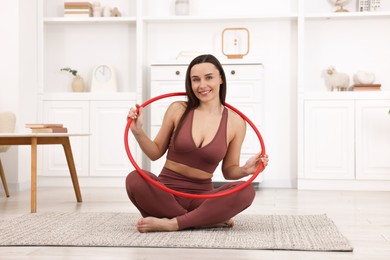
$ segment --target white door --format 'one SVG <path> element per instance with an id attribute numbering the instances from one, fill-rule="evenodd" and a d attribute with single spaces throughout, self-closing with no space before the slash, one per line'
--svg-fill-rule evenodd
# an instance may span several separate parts
<path id="1" fill-rule="evenodd" d="M 61 123 L 67 128 L 69 133 L 89 133 L 89 109 L 87 101 L 44 101 L 43 106 L 43 123 Z M 43 156 L 39 156 L 41 168 L 38 165 L 38 171 L 40 175 L 51 176 L 69 176 L 69 170 L 63 148 L 61 145 L 38 146 L 39 151 L 43 151 Z M 78 176 L 89 176 L 89 137 L 72 137 L 70 141 L 76 169 Z"/>
<path id="2" fill-rule="evenodd" d="M 305 101 L 304 114 L 304 178 L 309 179 L 354 179 L 354 101 L 349 101 L 318 100 L 314 101 Z"/>
<path id="3" fill-rule="evenodd" d="M 125 149 L 124 136 L 126 125 L 126 117 L 130 107 L 136 102 L 113 100 L 115 101 L 90 101 L 90 107 L 91 115 L 90 122 L 91 126 L 90 157 L 90 176 L 103 176 L 107 177 L 118 176 L 127 176 L 128 173 L 134 169 L 130 162 Z M 128 136 L 129 138 L 129 146 L 131 153 L 135 160 L 138 160 L 137 155 L 137 147 L 131 131 Z M 142 162 L 138 161 L 138 162 L 141 166 Z"/>
<path id="4" fill-rule="evenodd" d="M 356 175 L 357 179 L 374 180 L 390 180 L 390 116 L 388 112 L 390 109 L 390 100 L 367 100 L 363 101 L 356 101 Z"/>

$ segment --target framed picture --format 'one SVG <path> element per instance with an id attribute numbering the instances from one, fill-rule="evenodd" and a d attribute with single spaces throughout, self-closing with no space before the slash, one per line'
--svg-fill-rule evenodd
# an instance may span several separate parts
<path id="1" fill-rule="evenodd" d="M 240 59 L 249 53 L 250 45 L 250 34 L 248 28 L 225 28 L 222 33 L 222 51 L 225 56 L 230 59 Z"/>

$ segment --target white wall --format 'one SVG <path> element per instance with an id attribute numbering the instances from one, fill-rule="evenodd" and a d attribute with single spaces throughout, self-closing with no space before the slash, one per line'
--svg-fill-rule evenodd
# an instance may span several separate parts
<path id="1" fill-rule="evenodd" d="M 25 124 L 31 122 L 36 122 L 37 118 L 37 110 L 38 72 L 37 59 L 38 55 L 37 50 L 37 0 L 19 0 L 20 5 L 19 8 L 19 59 L 20 63 L 19 70 L 19 94 L 18 98 L 19 106 L 18 121 L 17 128 L 19 132 L 25 132 L 29 131 L 25 128 Z M 30 164 L 31 158 L 30 147 L 26 146 L 19 146 L 19 169 L 18 190 L 30 189 L 30 177 L 31 169 Z"/>
<path id="2" fill-rule="evenodd" d="M 14 112 L 17 116 L 19 113 L 19 36 L 19 1 L 6 0 L 8 1 L 2 1 L 2 8 L 0 8 L 0 35 L 2 35 L 0 43 L 0 55 L 1 59 L 0 66 L 0 111 L 9 111 Z M 17 147 L 12 147 L 6 154 L 0 154 L 9 186 L 10 191 L 14 190 L 18 179 L 18 170 L 17 166 L 18 158 L 18 151 Z"/>
<path id="3" fill-rule="evenodd" d="M 37 98 L 36 93 L 37 86 L 36 79 L 37 75 L 36 71 L 37 67 L 36 52 L 36 0 L 4 0 L 0 12 L 0 34 L 3 38 L 0 42 L 0 55 L 1 59 L 0 66 L 1 75 L 0 80 L 0 111 L 10 111 L 15 113 L 17 118 L 16 127 L 16 131 L 25 131 L 24 124 L 28 121 L 35 121 L 37 108 L 36 101 Z M 10 191 L 25 189 L 29 187 L 30 179 L 30 148 L 14 146 L 6 153 L 1 155 L 5 173 Z"/>
<path id="4" fill-rule="evenodd" d="M 296 123 L 297 119 L 296 112 L 296 34 L 295 21 L 274 21 L 270 20 L 263 22 L 249 22 L 215 23 L 211 24 L 203 23 L 198 26 L 193 24 L 174 24 L 168 25 L 151 24 L 145 28 L 150 35 L 147 39 L 146 52 L 146 67 L 156 61 L 175 59 L 179 50 L 190 50 L 211 52 L 222 59 L 220 39 L 222 30 L 226 27 L 245 26 L 249 28 L 251 35 L 251 51 L 244 60 L 262 62 L 265 68 L 266 124 L 261 130 L 266 144 L 267 152 L 270 156 L 270 164 L 265 173 L 263 185 L 267 187 L 296 187 Z M 2 73 L 0 88 L 0 110 L 8 109 L 17 113 L 17 131 L 25 131 L 24 124 L 28 122 L 34 122 L 37 118 L 37 80 L 37 49 L 36 6 L 38 0 L 6 0 L 0 14 L 0 34 L 6 36 L 4 41 L 0 41 L 1 45 L 0 52 L 2 59 L 0 63 L 1 71 L 7 71 L 6 75 Z M 15 170 L 15 165 L 19 165 L 19 176 L 8 177 L 10 183 L 17 184 L 16 189 L 24 189 L 29 187 L 30 161 L 30 151 L 28 147 L 15 148 L 9 152 L 4 160 L 7 167 L 6 171 Z M 192 12 L 196 14 L 211 15 L 220 9 L 217 1 L 199 5 L 208 6 L 206 11 L 193 6 Z M 280 13 L 279 6 L 270 1 L 260 1 L 262 5 L 261 11 L 272 9 L 276 13 Z M 283 0 L 282 11 L 287 13 L 296 11 L 294 1 Z M 236 9 L 236 1 L 228 0 L 224 4 L 243 13 L 246 5 L 239 4 L 240 9 Z M 205 35 L 209 42 L 200 42 L 192 37 L 201 34 Z M 144 11 L 144 15 L 152 15 L 156 12 L 152 8 Z M 250 8 L 249 14 L 254 14 L 255 7 Z M 244 0 L 249 3 L 257 5 L 256 1 Z M 146 5 L 155 6 L 148 0 Z"/>

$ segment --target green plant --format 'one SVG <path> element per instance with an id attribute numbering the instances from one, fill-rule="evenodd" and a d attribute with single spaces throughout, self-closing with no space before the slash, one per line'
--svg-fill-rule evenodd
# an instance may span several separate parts
<path id="1" fill-rule="evenodd" d="M 74 70 L 68 67 L 64 67 L 66 68 L 61 68 L 61 71 L 66 71 L 70 72 L 73 76 L 77 76 L 77 70 Z"/>

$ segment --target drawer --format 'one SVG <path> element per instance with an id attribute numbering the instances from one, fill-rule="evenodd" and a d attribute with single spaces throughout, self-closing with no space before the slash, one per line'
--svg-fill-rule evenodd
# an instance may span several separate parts
<path id="1" fill-rule="evenodd" d="M 168 102 L 161 100 L 162 101 L 157 101 L 151 104 L 147 108 L 150 112 L 150 121 L 152 126 L 159 125 L 161 125 L 165 114 L 168 107 L 172 102 L 179 100 L 184 100 L 184 97 L 175 97 L 171 99 L 170 98 Z"/>
<path id="2" fill-rule="evenodd" d="M 226 102 L 232 105 L 239 103 L 248 103 L 246 102 L 255 103 L 263 103 L 263 88 L 262 84 L 263 84 L 261 80 L 234 80 L 228 81 L 227 90 Z"/>
<path id="3" fill-rule="evenodd" d="M 227 80 L 244 80 L 263 79 L 263 65 L 259 64 L 246 64 L 234 65 L 228 64 L 230 65 L 223 65 L 223 66 Z M 183 81 L 183 85 L 184 84 L 186 72 L 188 65 L 164 65 L 159 66 L 151 66 L 151 80 L 176 81 Z"/>
<path id="4" fill-rule="evenodd" d="M 154 97 L 160 95 L 168 93 L 177 92 L 185 92 L 185 88 L 184 81 L 152 81 L 151 84 L 150 97 Z M 171 102 L 172 100 L 173 99 L 169 98 L 163 100 L 161 101 L 167 102 Z"/>
<path id="5" fill-rule="evenodd" d="M 185 76 L 188 65 L 168 65 L 162 66 L 151 66 L 151 81 L 157 80 L 160 81 L 181 81 L 184 87 Z"/>
<path id="6" fill-rule="evenodd" d="M 263 84 L 261 80 L 236 80 L 228 82 L 226 102 L 233 105 L 239 103 L 244 103 L 248 102 L 253 103 L 263 103 Z M 152 81 L 151 84 L 150 97 L 154 97 L 163 94 L 175 92 L 185 92 L 184 81 Z M 164 102 L 169 102 L 167 98 Z"/>
<path id="7" fill-rule="evenodd" d="M 260 64 L 246 64 L 244 65 L 223 65 L 224 70 L 228 85 L 229 85 L 231 80 L 251 80 L 262 79 L 263 77 L 263 66 Z"/>
<path id="8" fill-rule="evenodd" d="M 246 104 L 242 104 L 232 105 L 246 116 L 251 121 L 256 125 L 263 125 L 264 118 L 263 117 L 263 108 L 261 105 L 257 104 L 252 104 L 244 103 Z M 249 124 L 248 127 L 250 127 Z"/>

